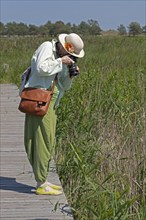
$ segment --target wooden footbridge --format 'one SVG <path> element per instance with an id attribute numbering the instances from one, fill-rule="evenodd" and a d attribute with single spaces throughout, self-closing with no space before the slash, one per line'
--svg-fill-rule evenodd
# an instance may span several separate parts
<path id="1" fill-rule="evenodd" d="M 0 203 L 0 219 L 3 220 L 73 220 L 71 210 L 68 206 L 66 198 L 64 193 L 59 196 L 49 196 L 51 195 L 44 196 L 36 195 L 34 192 L 36 184 L 34 178 L 31 168 L 28 162 L 24 148 L 23 141 L 24 114 L 18 111 L 18 104 L 20 100 L 18 93 L 18 89 L 16 85 L 10 84 L 0 84 Z M 54 184 L 60 185 L 59 177 L 56 172 L 55 166 L 52 162 L 49 173 L 49 177 Z"/>

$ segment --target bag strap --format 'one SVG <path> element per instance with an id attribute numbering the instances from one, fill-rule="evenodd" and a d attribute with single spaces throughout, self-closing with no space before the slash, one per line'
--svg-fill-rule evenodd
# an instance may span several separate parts
<path id="1" fill-rule="evenodd" d="M 29 66 L 27 70 L 26 82 L 27 82 L 30 76 L 31 70 L 31 66 Z"/>
<path id="2" fill-rule="evenodd" d="M 54 79 L 54 80 L 51 91 L 52 91 L 53 94 L 54 90 L 57 80 L 57 73 Z"/>

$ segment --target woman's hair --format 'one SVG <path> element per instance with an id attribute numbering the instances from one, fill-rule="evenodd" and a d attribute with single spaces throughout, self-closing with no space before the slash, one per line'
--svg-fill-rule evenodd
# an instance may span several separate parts
<path id="1" fill-rule="evenodd" d="M 56 53 L 58 57 L 62 57 L 69 54 L 67 52 L 63 47 L 62 44 L 58 41 L 56 43 Z"/>

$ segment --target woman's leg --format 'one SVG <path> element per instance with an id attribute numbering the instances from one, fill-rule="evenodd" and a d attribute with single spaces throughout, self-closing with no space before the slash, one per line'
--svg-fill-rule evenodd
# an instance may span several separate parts
<path id="1" fill-rule="evenodd" d="M 47 114 L 43 117 L 34 116 L 28 115 L 26 115 L 25 122 L 25 130 L 24 139 L 26 152 L 31 165 L 34 173 L 35 178 L 37 182 L 43 183 L 47 180 L 49 162 L 51 158 L 54 149 L 55 143 L 56 120 L 56 116 L 54 108 L 53 110 L 54 103 L 55 102 L 51 101 Z"/>

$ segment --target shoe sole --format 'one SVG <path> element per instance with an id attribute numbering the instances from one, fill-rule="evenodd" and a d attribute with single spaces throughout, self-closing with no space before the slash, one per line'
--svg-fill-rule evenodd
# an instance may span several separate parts
<path id="1" fill-rule="evenodd" d="M 62 192 L 58 194 L 50 193 L 51 192 L 40 193 L 36 192 L 36 195 L 52 195 L 57 196 L 62 194 Z"/>

